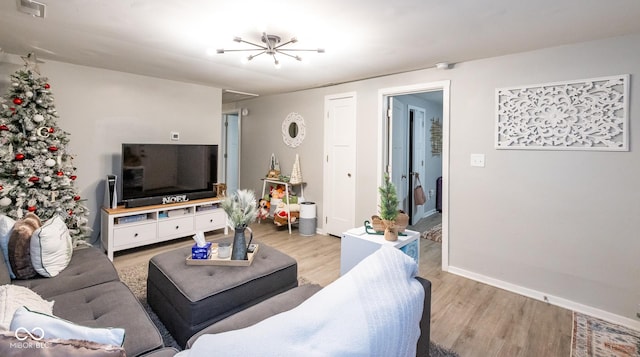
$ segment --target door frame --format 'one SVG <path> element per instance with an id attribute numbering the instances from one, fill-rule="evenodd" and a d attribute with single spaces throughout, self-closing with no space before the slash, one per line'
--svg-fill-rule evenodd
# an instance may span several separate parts
<path id="1" fill-rule="evenodd" d="M 377 187 L 381 187 L 383 180 L 383 173 L 388 171 L 390 167 L 384 167 L 388 161 L 386 157 L 388 156 L 389 133 L 387 119 L 388 102 L 386 97 L 433 91 L 443 91 L 442 136 L 442 210 L 442 271 L 448 271 L 449 267 L 449 173 L 450 161 L 449 150 L 450 140 L 449 136 L 450 118 L 450 80 L 439 81 L 379 89 L 378 94 L 378 128 Z"/>
<path id="2" fill-rule="evenodd" d="M 225 126 L 225 120 L 227 115 L 237 115 L 238 119 L 238 173 L 237 171 L 238 179 L 238 189 L 240 189 L 241 177 L 241 166 L 240 164 L 242 152 L 242 116 L 241 109 L 234 109 L 230 110 L 222 111 L 221 116 L 221 151 L 219 155 L 221 159 L 218 164 L 219 176 L 218 180 L 224 178 L 226 184 L 227 172 L 227 159 L 226 155 L 227 137 L 227 129 Z"/>
<path id="3" fill-rule="evenodd" d="M 408 166 L 412 169 L 409 172 L 410 182 L 408 194 L 411 196 L 416 185 L 416 179 L 413 173 L 418 171 L 423 180 L 426 176 L 426 170 L 425 166 L 426 158 L 426 108 L 421 107 L 409 104 L 407 107 L 407 115 L 409 122 L 409 142 L 410 144 L 408 148 L 410 151 L 415 152 L 414 148 L 415 144 L 414 142 L 416 134 L 415 123 L 415 117 L 410 116 L 412 111 L 421 111 L 423 115 L 423 124 L 422 128 L 423 134 L 423 147 L 419 149 L 422 151 L 423 158 L 420 170 L 416 170 L 413 162 L 413 154 L 408 155 L 412 158 Z M 425 216 L 424 206 L 416 206 L 412 198 L 411 201 L 411 213 L 410 215 L 412 224 L 416 223 Z"/>

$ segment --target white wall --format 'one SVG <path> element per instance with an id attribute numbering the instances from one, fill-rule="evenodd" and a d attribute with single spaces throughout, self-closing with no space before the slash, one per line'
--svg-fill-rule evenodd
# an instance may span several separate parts
<path id="1" fill-rule="evenodd" d="M 99 211 L 103 201 L 105 175 L 113 173 L 119 174 L 121 143 L 126 142 L 157 143 L 170 143 L 170 131 L 180 131 L 180 142 L 194 144 L 220 144 L 221 89 L 118 72 L 51 61 L 39 65 L 42 76 L 48 77 L 59 116 L 58 125 L 70 134 L 69 151 L 73 154 L 78 177 L 76 184 L 82 197 L 88 199 L 87 204 L 91 211 L 90 223 L 94 229 L 93 238 L 97 237 L 100 229 L 100 218 Z M 3 64 L 0 68 L 0 76 L 7 77 L 21 66 Z"/>
<path id="2" fill-rule="evenodd" d="M 381 174 L 376 172 L 378 101 L 378 89 L 451 79 L 449 238 L 449 262 L 453 271 L 541 298 L 545 294 L 552 303 L 573 307 L 630 325 L 640 326 L 635 314 L 640 303 L 640 190 L 637 183 L 640 176 L 640 155 L 635 144 L 640 138 L 640 85 L 636 79 L 640 74 L 640 34 L 458 64 L 450 71 L 424 70 L 324 88 L 249 100 L 236 104 L 250 109 L 250 116 L 243 121 L 242 169 L 242 186 L 257 188 L 267 169 L 268 158 L 272 151 L 277 154 L 285 171 L 290 169 L 295 151 L 285 147 L 280 136 L 280 125 L 286 114 L 292 111 L 301 112 L 308 126 L 307 138 L 300 148 L 303 174 L 315 201 L 322 197 L 323 100 L 325 95 L 357 91 L 357 184 L 356 221 L 357 225 L 376 211 L 377 181 Z M 530 151 L 494 150 L 495 110 L 495 88 L 614 75 L 631 73 L 630 124 L 631 152 Z M 485 153 L 486 168 L 471 168 L 469 162 L 470 153 Z"/>

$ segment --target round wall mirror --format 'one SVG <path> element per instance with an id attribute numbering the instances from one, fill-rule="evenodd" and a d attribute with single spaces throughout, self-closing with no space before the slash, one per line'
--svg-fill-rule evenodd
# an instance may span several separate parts
<path id="1" fill-rule="evenodd" d="M 303 117 L 299 113 L 291 112 L 285 119 L 282 124 L 282 128 L 283 142 L 290 147 L 294 148 L 300 145 L 304 139 L 305 135 L 305 125 Z"/>

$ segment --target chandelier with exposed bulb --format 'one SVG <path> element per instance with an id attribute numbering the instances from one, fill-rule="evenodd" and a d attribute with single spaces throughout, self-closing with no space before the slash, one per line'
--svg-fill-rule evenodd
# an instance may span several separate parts
<path id="1" fill-rule="evenodd" d="M 297 38 L 293 37 L 287 42 L 281 43 L 281 37 L 263 32 L 261 38 L 262 45 L 260 44 L 244 40 L 240 37 L 233 37 L 235 42 L 248 44 L 253 46 L 256 48 L 238 49 L 217 49 L 216 54 L 223 54 L 226 52 L 236 52 L 251 51 L 258 52 L 242 58 L 246 62 L 250 61 L 259 56 L 265 54 L 272 57 L 276 68 L 280 68 L 280 62 L 277 55 L 284 55 L 302 62 L 302 57 L 288 52 L 313 52 L 322 53 L 326 52 L 323 48 L 309 49 L 283 48 L 283 47 L 297 42 Z"/>

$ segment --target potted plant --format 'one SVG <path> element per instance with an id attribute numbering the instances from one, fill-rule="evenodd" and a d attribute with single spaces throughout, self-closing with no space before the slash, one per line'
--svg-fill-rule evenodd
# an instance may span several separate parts
<path id="1" fill-rule="evenodd" d="M 227 215 L 229 224 L 235 229 L 231 259 L 234 260 L 247 260 L 247 247 L 251 242 L 253 237 L 252 230 L 247 226 L 256 220 L 258 211 L 254 191 L 243 189 L 236 192 L 223 200 L 221 206 Z M 249 230 L 250 236 L 249 243 L 246 243 L 245 230 Z"/>
<path id="2" fill-rule="evenodd" d="M 399 201 L 395 187 L 390 180 L 388 173 L 385 173 L 383 185 L 379 187 L 380 199 L 380 218 L 381 218 L 385 228 L 384 234 L 385 240 L 394 241 L 398 239 L 398 234 L 395 221 L 398 215 L 398 205 Z"/>

